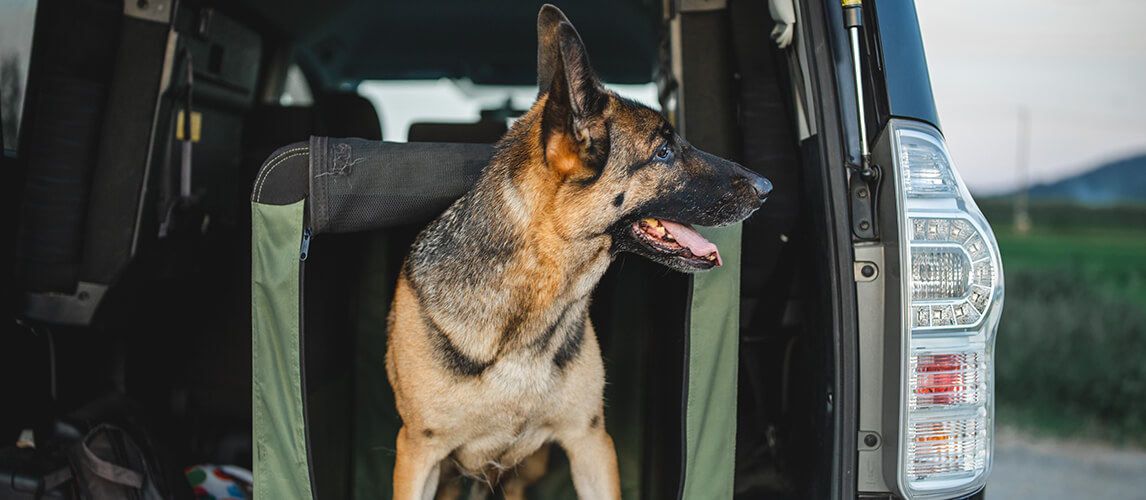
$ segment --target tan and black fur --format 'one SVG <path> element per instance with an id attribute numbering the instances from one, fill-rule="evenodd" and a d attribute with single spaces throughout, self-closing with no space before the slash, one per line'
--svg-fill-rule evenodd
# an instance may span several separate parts
<path id="1" fill-rule="evenodd" d="M 691 224 L 724 225 L 743 220 L 760 206 L 771 187 L 767 180 L 735 164 L 694 149 L 655 111 L 604 90 L 592 71 L 580 37 L 559 9 L 546 4 L 538 16 L 540 94 L 534 106 L 507 132 L 475 187 L 430 224 L 416 240 L 400 274 L 390 317 L 387 368 L 403 424 L 398 436 L 393 498 L 405 500 L 433 499 L 443 473 L 457 471 L 501 486 L 506 498 L 523 498 L 524 487 L 544 473 L 549 443 L 555 442 L 567 452 L 578 497 L 589 499 L 620 498 L 616 456 L 606 428 L 603 405 L 604 371 L 596 337 L 588 318 L 590 294 L 618 252 L 632 251 L 682 271 L 705 270 L 718 262 L 641 234 L 640 221 L 652 218 Z M 442 491 L 441 497 L 456 495 L 456 491 Z"/>

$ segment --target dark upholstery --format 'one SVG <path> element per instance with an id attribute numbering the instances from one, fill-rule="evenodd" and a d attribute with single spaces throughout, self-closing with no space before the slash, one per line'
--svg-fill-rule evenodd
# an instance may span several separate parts
<path id="1" fill-rule="evenodd" d="M 410 127 L 407 141 L 412 142 L 438 142 L 484 144 L 491 144 L 496 142 L 507 132 L 507 126 L 504 120 L 485 120 L 474 123 L 431 123 L 425 122 L 413 123 Z"/>
<path id="2" fill-rule="evenodd" d="M 321 128 L 315 135 L 322 135 L 330 137 L 354 137 L 371 140 L 382 140 L 383 132 L 378 112 L 369 100 L 357 94 L 347 93 L 328 93 L 317 96 L 316 102 Z"/>

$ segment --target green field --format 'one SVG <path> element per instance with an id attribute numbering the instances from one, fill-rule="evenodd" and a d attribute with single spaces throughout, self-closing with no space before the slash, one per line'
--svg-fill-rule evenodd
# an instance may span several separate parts
<path id="1" fill-rule="evenodd" d="M 1011 226 L 994 226 L 1002 255 L 1005 271 L 1032 270 L 1073 274 L 1081 274 L 1089 285 L 1106 294 L 1127 299 L 1146 307 L 1146 228 L 1034 228 L 1026 234 L 1017 234 Z"/>
<path id="2" fill-rule="evenodd" d="M 1031 206 L 1032 231 L 1019 235 L 1009 223 L 1010 209 L 984 206 L 999 241 L 1005 273 L 1005 302 L 997 343 L 997 391 L 1000 424 L 1023 427 L 1037 433 L 1100 439 L 1132 446 L 1146 446 L 1146 228 L 1145 209 L 1136 206 L 1095 209 L 1060 204 Z"/>

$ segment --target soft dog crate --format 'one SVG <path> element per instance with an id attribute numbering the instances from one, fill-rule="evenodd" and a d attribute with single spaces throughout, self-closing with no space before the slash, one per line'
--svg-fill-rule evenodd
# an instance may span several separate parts
<path id="1" fill-rule="evenodd" d="M 385 142 L 314 137 L 275 151 L 259 170 L 252 193 L 252 382 L 255 494 L 262 499 L 390 498 L 395 436 L 400 425 L 384 370 L 385 320 L 397 269 L 414 234 L 473 184 L 493 150 L 487 145 Z M 732 498 L 736 433 L 740 228 L 735 226 L 704 233 L 721 247 L 724 267 L 692 276 L 673 272 L 634 255 L 622 254 L 596 288 L 591 312 L 607 367 L 606 425 L 616 444 L 624 498 Z M 532 487 L 531 498 L 576 498 L 563 457 L 555 446 L 546 478 Z"/>

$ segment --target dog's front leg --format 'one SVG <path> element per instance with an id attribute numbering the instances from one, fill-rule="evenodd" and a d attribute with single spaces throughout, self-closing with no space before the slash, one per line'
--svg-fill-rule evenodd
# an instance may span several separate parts
<path id="1" fill-rule="evenodd" d="M 621 498 L 616 456 L 613 441 L 601 424 L 578 434 L 560 439 L 559 443 L 566 452 L 569 458 L 574 486 L 580 500 L 617 500 Z"/>
<path id="2" fill-rule="evenodd" d="M 396 445 L 397 453 L 393 481 L 393 500 L 434 500 L 441 470 L 440 463 L 444 457 L 426 442 L 428 438 L 409 434 L 407 426 L 403 426 L 399 432 Z"/>

